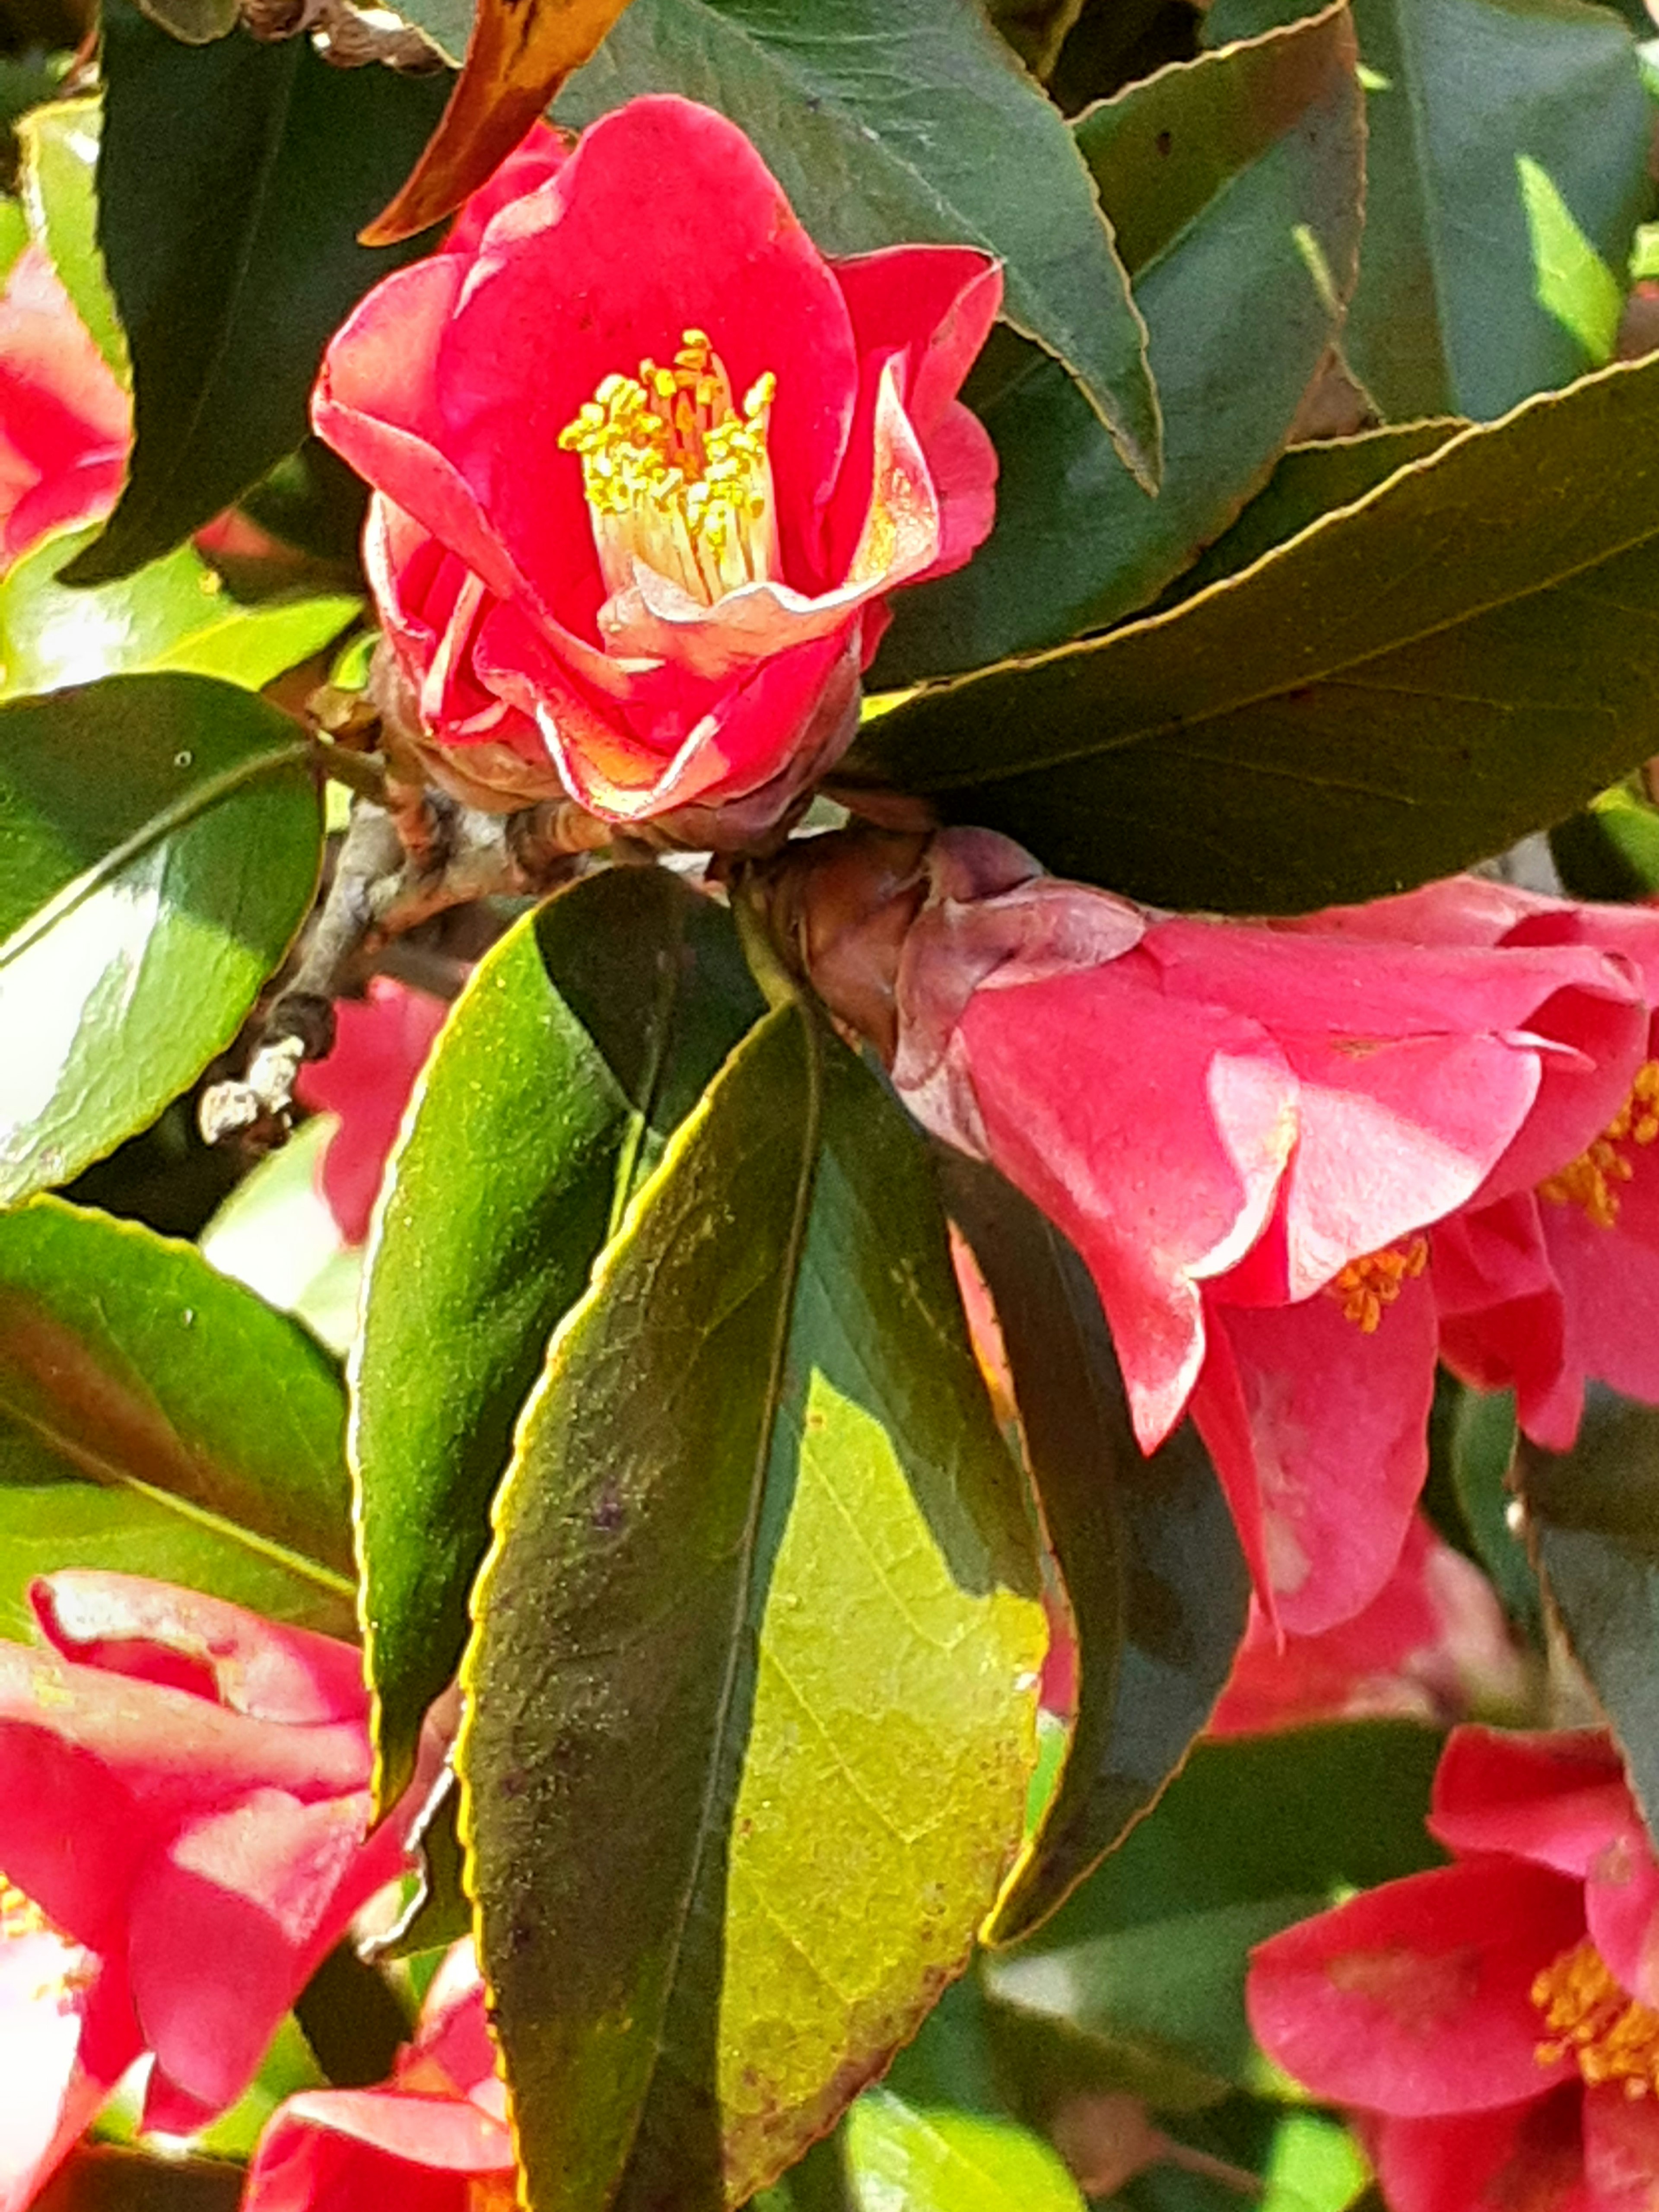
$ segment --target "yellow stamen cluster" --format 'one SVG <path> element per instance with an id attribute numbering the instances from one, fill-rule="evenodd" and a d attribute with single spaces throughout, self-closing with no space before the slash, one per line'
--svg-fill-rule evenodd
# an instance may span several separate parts
<path id="1" fill-rule="evenodd" d="M 40 1936 L 49 1936 L 64 1948 L 54 1972 L 31 1993 L 35 2003 L 67 2006 L 96 1978 L 97 1964 L 86 1951 L 79 1950 L 32 1898 L 0 1873 L 0 1942 Z"/>
<path id="2" fill-rule="evenodd" d="M 1604 1133 L 1579 1157 L 1538 1186 L 1540 1195 L 1554 1203 L 1579 1205 L 1596 1226 L 1612 1229 L 1618 1220 L 1621 1201 L 1616 1185 L 1632 1181 L 1635 1168 L 1624 1146 L 1648 1146 L 1659 1139 L 1659 1060 L 1649 1060 L 1638 1070 L 1629 1097 Z"/>
<path id="3" fill-rule="evenodd" d="M 0 1875 L 0 1941 L 40 1934 L 53 1934 L 57 1932 L 35 1902 L 9 1881 Z"/>
<path id="4" fill-rule="evenodd" d="M 609 374 L 560 435 L 561 448 L 579 454 L 601 569 L 612 592 L 631 585 L 635 558 L 678 585 L 693 599 L 710 606 L 728 592 L 775 574 L 777 554 L 768 427 L 777 381 L 769 370 L 758 378 L 737 410 L 726 368 L 704 331 L 689 328 L 671 367 L 642 360 L 637 377 Z"/>
<path id="5" fill-rule="evenodd" d="M 1367 1335 L 1376 1333 L 1384 1310 L 1398 1300 L 1405 1283 L 1421 1275 L 1428 1260 L 1427 1239 L 1419 1234 L 1402 1249 L 1392 1247 L 1360 1257 L 1344 1267 L 1328 1286 L 1328 1294 L 1341 1302 L 1345 1316 Z"/>
<path id="6" fill-rule="evenodd" d="M 1540 2066 L 1550 2066 L 1568 2057 L 1575 2059 L 1583 2081 L 1591 2087 L 1618 2082 L 1631 2100 L 1659 2093 L 1659 2013 L 1631 1998 L 1613 1976 L 1594 1945 L 1587 1937 L 1538 1974 L 1530 1989 L 1531 2002 L 1542 2014 L 1551 2037 L 1537 2044 L 1535 2056 Z"/>

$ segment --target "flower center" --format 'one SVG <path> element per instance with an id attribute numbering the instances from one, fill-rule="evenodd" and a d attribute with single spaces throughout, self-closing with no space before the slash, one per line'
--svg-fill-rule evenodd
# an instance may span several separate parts
<path id="1" fill-rule="evenodd" d="M 1659 2013 L 1631 1998 L 1613 1978 L 1592 1942 L 1586 1938 L 1537 1974 L 1529 1995 L 1552 2034 L 1536 2045 L 1535 2057 L 1540 2066 L 1551 2066 L 1567 2056 L 1573 2057 L 1586 2084 L 1621 2083 L 1626 2095 L 1633 2100 L 1659 2090 Z"/>
<path id="2" fill-rule="evenodd" d="M 1574 1161 L 1538 1185 L 1540 1195 L 1558 1204 L 1578 1204 L 1595 1224 L 1606 1229 L 1616 1225 L 1621 1203 L 1616 1184 L 1631 1182 L 1635 1170 L 1627 1147 L 1651 1146 L 1659 1137 L 1659 1060 L 1649 1060 L 1638 1070 L 1628 1097 L 1603 1134 Z"/>
<path id="3" fill-rule="evenodd" d="M 601 570 L 612 593 L 632 586 L 636 559 L 678 585 L 691 598 L 708 606 L 743 585 L 769 580 L 776 571 L 778 545 L 767 432 L 777 380 L 769 370 L 757 379 L 737 410 L 726 369 L 704 332 L 691 328 L 669 368 L 644 359 L 636 377 L 609 374 L 560 435 L 560 447 L 579 454 Z"/>
<path id="4" fill-rule="evenodd" d="M 1327 1294 L 1341 1302 L 1345 1317 L 1367 1335 L 1376 1333 L 1384 1310 L 1397 1300 L 1406 1282 L 1422 1275 L 1429 1255 L 1426 1238 L 1417 1234 L 1402 1248 L 1389 1247 L 1347 1263 L 1327 1287 Z"/>
<path id="5" fill-rule="evenodd" d="M 32 1992 L 33 2002 L 67 2008 L 97 1978 L 97 1965 L 92 1955 L 74 1942 L 49 1917 L 32 1898 L 0 1873 L 0 1942 L 46 1937 L 57 1948 L 59 1956 L 56 1971 L 46 1977 Z"/>

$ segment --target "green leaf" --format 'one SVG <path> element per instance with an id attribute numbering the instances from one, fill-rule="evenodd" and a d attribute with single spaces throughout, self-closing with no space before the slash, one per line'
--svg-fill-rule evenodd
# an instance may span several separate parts
<path id="1" fill-rule="evenodd" d="M 1483 1392 L 1459 1384 L 1451 1416 L 1449 1442 L 1450 1474 L 1455 1493 L 1473 1544 L 1508 1613 L 1535 1637 L 1542 1626 L 1537 1577 L 1528 1559 L 1520 1532 L 1510 1524 L 1516 1494 L 1509 1481 L 1516 1443 L 1516 1407 L 1512 1392 Z"/>
<path id="2" fill-rule="evenodd" d="M 70 1178 L 149 1123 L 229 1042 L 310 908 L 322 848 L 318 791 L 294 724 L 264 701 L 198 676 L 131 676 L 0 708 L 0 1024 L 15 1045 L 0 1066 L 0 1205 Z"/>
<path id="3" fill-rule="evenodd" d="M 240 13 L 238 0 L 137 0 L 146 16 L 174 38 L 191 45 L 207 44 L 227 34 L 236 26 Z"/>
<path id="4" fill-rule="evenodd" d="M 1659 1618 L 1659 1410 L 1620 1399 L 1600 1385 L 1589 1386 L 1577 1443 L 1567 1454 L 1552 1455 L 1523 1437 L 1517 1447 L 1516 1472 L 1535 1560 L 1568 1644 L 1606 1711 L 1626 1756 L 1630 1778 L 1651 1831 L 1659 1833 L 1659 1674 L 1654 1667 L 1655 1623 Z"/>
<path id="5" fill-rule="evenodd" d="M 1423 1824 L 1441 1739 L 1408 1723 L 1362 1723 L 1298 1729 L 1266 1737 L 1201 1742 L 1150 1815 L 1030 1941 L 986 1960 L 988 1994 L 1021 2021 L 1062 2030 L 1092 2050 L 1106 2079 L 1165 2103 L 1201 2102 L 1248 2080 L 1252 2050 L 1243 2004 L 1249 1946 L 1324 1905 L 1349 1887 L 1365 1887 L 1439 1863 Z"/>
<path id="6" fill-rule="evenodd" d="M 1283 454 L 1264 489 L 1243 510 L 1235 523 L 1170 585 L 1156 606 L 1160 612 L 1237 574 L 1314 524 L 1323 514 L 1357 502 L 1413 461 L 1431 454 L 1467 426 L 1456 419 L 1442 419 L 1384 428 L 1346 438 L 1291 447 Z"/>
<path id="7" fill-rule="evenodd" d="M 1526 155 L 1516 157 L 1535 267 L 1535 290 L 1539 303 L 1575 337 L 1592 365 L 1603 366 L 1613 355 L 1623 305 L 1623 291 L 1607 266 L 1579 228 L 1549 173 Z"/>
<path id="8" fill-rule="evenodd" d="M 1659 810 L 1628 787 L 1617 785 L 1595 797 L 1588 809 L 1551 829 L 1550 850 L 1565 890 L 1577 898 L 1624 901 L 1650 898 L 1659 891 Z"/>
<path id="9" fill-rule="evenodd" d="M 556 106 L 560 119 L 581 124 L 643 92 L 677 91 L 723 111 L 752 138 L 823 251 L 843 256 L 910 241 L 976 244 L 1004 260 L 1004 315 L 1062 364 L 1109 432 L 1124 465 L 1150 489 L 1161 474 L 1158 404 L 1146 359 L 1145 335 L 1087 170 L 1062 119 L 975 9 L 959 0 L 912 0 L 900 11 L 878 0 L 815 0 L 807 12 L 781 0 L 635 0 L 593 61 L 571 80 Z"/>
<path id="10" fill-rule="evenodd" d="M 1362 116 L 1347 11 L 1339 7 L 1291 31 L 1164 72 L 1080 118 L 1075 131 L 1127 252 L 1164 418 L 1165 470 L 1158 499 L 1149 502 L 1123 471 L 1097 422 L 1058 368 L 1030 348 L 997 389 L 969 388 L 1000 453 L 996 523 L 990 539 L 963 570 L 901 599 L 872 681 L 896 687 L 1060 641 L 1143 606 L 1235 517 L 1283 450 L 1301 399 L 1340 325 L 1340 305 L 1315 282 L 1296 234 L 1311 234 L 1340 294 L 1351 289 L 1356 272 L 1364 174 Z"/>
<path id="11" fill-rule="evenodd" d="M 1572 0 L 1354 0 L 1361 52 L 1381 84 L 1367 96 L 1370 145 L 1364 254 L 1343 344 L 1353 370 L 1391 419 L 1443 414 L 1495 417 L 1532 392 L 1565 383 L 1585 365 L 1578 341 L 1538 297 L 1534 243 L 1516 164 L 1522 154 L 1545 172 L 1586 241 L 1614 269 L 1625 266 L 1635 224 L 1646 210 L 1650 113 L 1631 31 L 1607 9 Z M 1206 40 L 1218 44 L 1301 12 L 1299 0 L 1217 0 L 1206 20 Z"/>
<path id="12" fill-rule="evenodd" d="M 1055 2152 L 1036 2135 L 1011 2121 L 947 2108 L 917 2108 L 883 2088 L 860 2097 L 847 2124 L 847 2157 L 851 2191 L 858 2212 L 1085 2212 L 1082 2194 Z"/>
<path id="13" fill-rule="evenodd" d="M 1453 872 L 1576 808 L 1659 746 L 1659 711 L 1644 662 L 1627 649 L 1633 626 L 1659 610 L 1659 360 L 1617 366 L 1528 403 L 1501 423 L 1467 429 L 1218 588 L 1111 635 L 927 691 L 867 724 L 850 769 L 931 798 L 945 820 L 979 823 L 1016 837 L 1050 868 L 1170 907 L 1281 913 L 1366 898 Z"/>
<path id="14" fill-rule="evenodd" d="M 43 693 L 108 676 L 174 670 L 216 678 L 255 690 L 327 645 L 362 609 L 360 599 L 335 595 L 241 605 L 223 586 L 216 573 L 187 544 L 118 581 L 89 590 L 65 586 L 57 573 L 97 535 L 91 528 L 48 538 L 0 575 L 0 700 Z"/>
<path id="15" fill-rule="evenodd" d="M 1006 1944 L 1027 1933 L 1060 1903 L 1152 1802 L 1206 1723 L 1225 1682 L 1245 1627 L 1249 1583 L 1225 1502 L 1197 1433 L 1188 1423 L 1150 1460 L 1138 1448 L 1103 1313 L 1085 1265 L 1060 1231 L 993 1170 L 940 1152 L 945 1201 L 982 1270 L 998 1310 L 1031 1470 L 1075 1620 L 1079 1644 L 1079 1709 L 1061 1780 L 986 1930 L 988 1940 Z"/>
<path id="16" fill-rule="evenodd" d="M 513 1423 L 542 1365 L 551 1329 L 586 1289 L 592 1265 L 665 1143 L 762 1008 L 726 913 L 659 869 L 615 870 L 578 884 L 518 924 L 481 964 L 450 1018 L 417 1089 L 375 1235 L 362 1334 L 354 1354 L 352 1454 L 358 1490 L 365 1617 L 382 1803 L 395 1798 L 410 1774 L 423 1711 L 454 1674 L 467 1637 L 467 1595 L 489 1540 L 489 1504 L 511 1456 Z"/>
<path id="17" fill-rule="evenodd" d="M 334 1366 L 303 1331 L 215 1272 L 194 1249 L 131 1224 L 44 1198 L 0 1218 L 0 1629 L 13 1638 L 27 1632 L 27 1587 L 33 1575 L 72 1567 L 117 1568 L 205 1590 L 281 1620 L 349 1635 L 352 1618 L 349 1496 L 343 1461 L 344 1394 Z"/>
<path id="18" fill-rule="evenodd" d="M 133 356 L 137 438 L 127 486 L 101 537 L 73 563 L 70 581 L 106 583 L 168 550 L 252 486 L 306 436 L 307 399 L 326 341 L 365 290 L 426 242 L 378 254 L 358 246 L 356 234 L 402 180 L 435 125 L 449 82 L 377 67 L 331 68 L 304 36 L 264 44 L 241 30 L 204 46 L 182 45 L 125 0 L 104 0 L 101 34 L 106 108 L 99 171 L 99 236 Z"/>
<path id="19" fill-rule="evenodd" d="M 735 2205 L 772 2180 L 887 2062 L 966 1957 L 1018 1841 L 1034 1746 L 1036 1672 L 1044 1640 L 1024 1499 L 972 1361 L 921 1139 L 875 1078 L 799 1007 L 783 1006 L 750 1035 L 673 1140 L 554 1343 L 495 1510 L 497 1540 L 477 1593 L 460 1759 L 470 1875 L 530 2191 L 541 2212 Z"/>
<path id="20" fill-rule="evenodd" d="M 48 254 L 76 311 L 111 368 L 124 384 L 131 381 L 128 352 L 98 242 L 95 179 L 101 125 L 101 100 L 82 96 L 42 106 L 15 125 L 20 148 L 19 185 L 31 239 Z"/>

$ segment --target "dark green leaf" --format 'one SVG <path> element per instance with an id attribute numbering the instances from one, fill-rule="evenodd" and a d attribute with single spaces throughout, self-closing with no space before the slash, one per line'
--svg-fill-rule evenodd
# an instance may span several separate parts
<path id="1" fill-rule="evenodd" d="M 102 15 L 106 111 L 99 170 L 99 237 L 133 356 L 137 441 L 128 484 L 102 536 L 73 563 L 72 582 L 106 583 L 168 550 L 257 482 L 307 434 L 307 403 L 325 342 L 366 289 L 421 246 L 375 254 L 358 246 L 356 234 L 405 176 L 436 122 L 449 81 L 374 67 L 331 68 L 304 37 L 264 44 L 241 30 L 207 46 L 184 46 L 123 0 L 105 0 Z"/>
<path id="2" fill-rule="evenodd" d="M 921 1139 L 877 1080 L 799 1008 L 783 1006 L 750 1034 L 675 1139 L 554 1344 L 496 1508 L 497 1541 L 478 1589 L 461 1752 L 470 1873 L 530 2189 L 541 2212 L 672 2204 L 689 2212 L 745 2201 L 822 2133 L 962 1966 L 1018 1841 L 1031 1761 L 1042 1620 L 1024 1498 L 973 1365 Z"/>
<path id="3" fill-rule="evenodd" d="M 1250 2051 L 1243 1993 L 1249 1945 L 1330 1902 L 1341 1889 L 1373 1884 L 1437 1863 L 1439 1855 L 1422 1826 L 1441 1740 L 1407 1723 L 1364 1723 L 1297 1730 L 1274 1736 L 1200 1744 L 1153 1811 L 1031 1941 L 986 1961 L 987 1988 L 998 2005 L 1090 2045 L 1110 2079 L 1163 2102 L 1201 2101 L 1244 2077 Z"/>
<path id="4" fill-rule="evenodd" d="M 76 2151 L 33 2202 L 37 2212 L 234 2212 L 240 2198 L 246 2168 L 226 2160 L 161 2159 L 153 2154 L 103 2146 L 88 2146 Z"/>
<path id="5" fill-rule="evenodd" d="M 191 1247 L 48 1198 L 0 1216 L 0 1599 L 6 1635 L 23 1633 L 31 1618 L 25 1594 L 33 1575 L 73 1566 L 117 1568 L 209 1591 L 281 1620 L 349 1634 L 352 1613 L 349 1497 L 343 1462 L 344 1395 L 334 1367 L 303 1331 L 215 1272 Z"/>
<path id="6" fill-rule="evenodd" d="M 1146 360 L 1145 336 L 1086 168 L 1062 120 L 975 9 L 962 0 L 912 0 L 900 11 L 878 0 L 816 0 L 806 12 L 784 0 L 635 0 L 593 62 L 573 78 L 556 110 L 562 118 L 580 124 L 642 92 L 674 90 L 722 110 L 753 139 L 821 249 L 843 255 L 913 241 L 976 244 L 1003 258 L 1006 317 L 1066 366 L 1133 473 L 1155 484 L 1161 467 L 1158 402 Z"/>
<path id="7" fill-rule="evenodd" d="M 311 2049 L 330 2082 L 343 2088 L 382 2085 L 390 2075 L 399 2048 L 408 2036 L 408 2021 L 398 1999 L 383 1976 L 362 1959 L 349 1941 L 338 1944 L 317 1969 L 296 2002 L 295 2012 Z"/>
<path id="8" fill-rule="evenodd" d="M 262 700 L 202 676 L 130 676 L 0 708 L 0 1026 L 15 1043 L 0 1065 L 0 1204 L 70 1178 L 150 1121 L 229 1042 L 307 913 L 314 890 L 322 838 L 317 788 L 293 723 Z"/>
<path id="9" fill-rule="evenodd" d="M 445 1027 L 398 1150 L 374 1246 L 362 1333 L 354 1352 L 352 1453 L 358 1489 L 369 1674 L 374 1695 L 382 1802 L 392 1801 L 409 1779 L 424 1709 L 453 1676 L 467 1636 L 467 1595 L 489 1541 L 489 1504 L 509 1459 L 514 1421 L 539 1370 L 553 1326 L 586 1289 L 592 1262 L 672 1131 L 762 1008 L 726 912 L 659 870 L 614 871 L 577 885 L 517 925 L 481 965 Z"/>
<path id="10" fill-rule="evenodd" d="M 359 599 L 331 595 L 244 605 L 222 587 L 218 576 L 188 544 L 113 583 L 85 591 L 58 582 L 57 573 L 95 533 L 88 530 L 49 538 L 0 575 L 0 700 L 36 694 L 112 675 L 173 670 L 214 677 L 255 690 L 321 649 L 349 623 L 362 605 Z"/>
<path id="11" fill-rule="evenodd" d="M 1570 0 L 1354 0 L 1361 50 L 1371 77 L 1365 248 L 1344 346 L 1355 371 L 1391 418 L 1451 413 L 1494 417 L 1532 392 L 1565 382 L 1588 365 L 1583 346 L 1544 305 L 1516 157 L 1524 154 L 1547 175 L 1591 245 L 1614 270 L 1623 270 L 1646 198 L 1650 115 L 1630 32 L 1608 9 Z M 1205 35 L 1218 43 L 1302 11 L 1286 0 L 1215 0 Z"/>
<path id="12" fill-rule="evenodd" d="M 945 819 L 980 823 L 1017 837 L 1050 868 L 1170 907 L 1282 913 L 1371 896 L 1455 872 L 1580 805 L 1659 745 L 1659 705 L 1632 636 L 1659 613 L 1659 360 L 1613 368 L 1528 404 L 1500 424 L 1468 429 L 1215 590 L 1105 637 L 927 691 L 869 724 L 853 766 L 933 799 Z"/>
<path id="13" fill-rule="evenodd" d="M 1120 209 L 1164 418 L 1165 471 L 1158 498 L 1149 502 L 1122 471 L 1103 432 L 1059 369 L 1028 347 L 1018 373 L 975 398 L 1000 457 L 996 526 L 988 543 L 963 570 L 902 599 L 872 681 L 897 686 L 1058 641 L 1144 605 L 1232 520 L 1282 451 L 1303 395 L 1337 331 L 1357 265 L 1364 169 L 1362 120 L 1347 10 L 1340 7 L 1292 31 L 1164 73 L 1080 118 L 1076 133 L 1115 221 Z"/>
<path id="14" fill-rule="evenodd" d="M 1315 523 L 1322 514 L 1358 501 L 1404 466 L 1434 452 L 1466 426 L 1456 419 L 1441 419 L 1377 429 L 1342 439 L 1292 447 L 1282 456 L 1263 490 L 1244 508 L 1235 524 L 1172 583 L 1158 604 L 1158 612 L 1191 597 L 1211 584 L 1236 574 Z"/>
<path id="15" fill-rule="evenodd" d="M 1659 1832 L 1659 1672 L 1654 1663 L 1656 1620 L 1659 1620 L 1659 1411 L 1619 1398 L 1599 1385 L 1589 1386 L 1577 1444 L 1565 1455 L 1550 1454 L 1522 1437 L 1517 1449 L 1517 1474 L 1537 1564 L 1570 1646 L 1613 1723 L 1650 1829 Z"/>
<path id="16" fill-rule="evenodd" d="M 1076 1622 L 1079 1646 L 1078 1716 L 1061 1781 L 986 1932 L 999 1944 L 1021 1937 L 1054 1909 L 1152 1802 L 1208 1718 L 1229 1673 L 1245 1626 L 1249 1583 L 1228 1510 L 1200 1439 L 1188 1423 L 1149 1461 L 1135 1443 L 1116 1361 L 1097 1296 L 1082 1261 L 1058 1230 L 991 1169 L 941 1152 L 946 1202 L 981 1266 L 998 1310 L 1033 1477 Z"/>

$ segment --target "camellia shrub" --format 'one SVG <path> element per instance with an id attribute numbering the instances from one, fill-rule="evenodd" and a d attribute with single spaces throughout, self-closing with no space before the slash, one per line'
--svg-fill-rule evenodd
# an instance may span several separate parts
<path id="1" fill-rule="evenodd" d="M 0 0 L 0 2212 L 1656 2212 L 1659 2172 L 1659 40 L 1626 0 Z"/>

